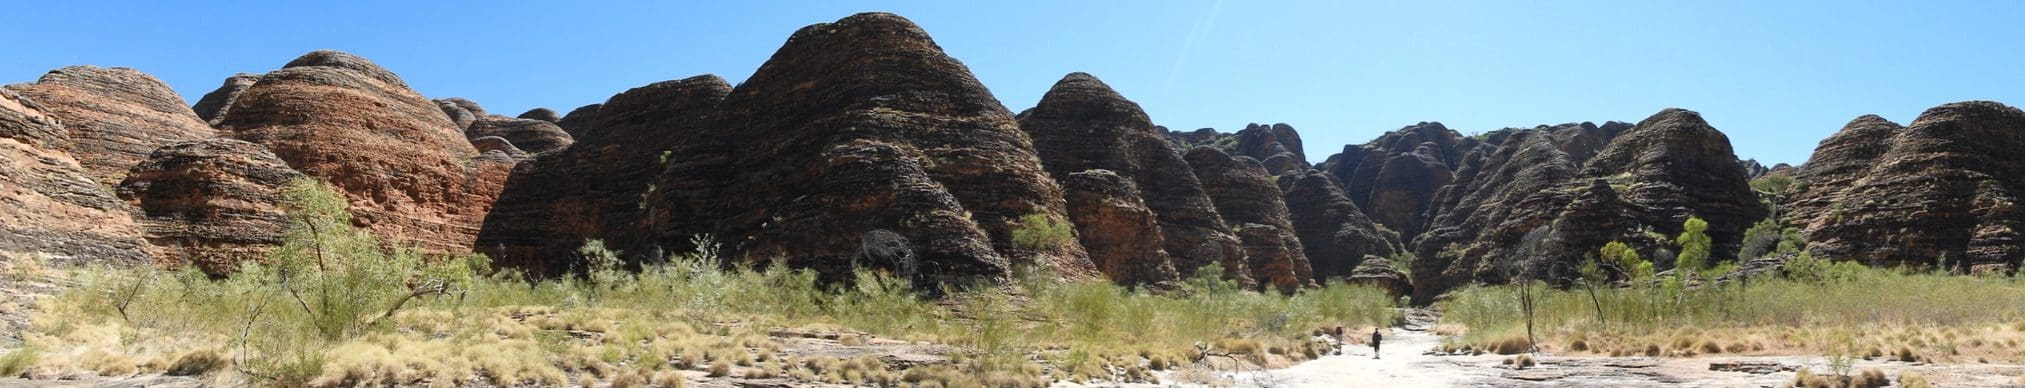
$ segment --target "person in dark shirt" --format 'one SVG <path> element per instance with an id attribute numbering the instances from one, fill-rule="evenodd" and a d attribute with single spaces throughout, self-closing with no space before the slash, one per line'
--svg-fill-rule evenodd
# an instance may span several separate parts
<path id="1" fill-rule="evenodd" d="M 1374 328 L 1370 338 L 1370 343 L 1373 349 L 1374 360 L 1379 358 L 1380 345 L 1382 341 L 1383 337 L 1377 328 Z"/>

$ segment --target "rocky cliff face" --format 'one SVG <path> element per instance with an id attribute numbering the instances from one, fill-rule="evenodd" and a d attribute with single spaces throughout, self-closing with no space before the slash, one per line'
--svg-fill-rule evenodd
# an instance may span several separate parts
<path id="1" fill-rule="evenodd" d="M 1058 180 L 1067 180 L 1071 174 L 1102 168 L 1132 182 L 1147 208 L 1156 216 L 1165 251 L 1183 276 L 1190 276 L 1205 266 L 1221 266 L 1227 278 L 1251 283 L 1250 268 L 1244 264 L 1241 243 L 1220 217 L 1198 178 L 1138 106 L 1131 102 L 1094 77 L 1081 73 L 1071 73 L 1056 83 L 1036 107 L 1019 115 L 1019 126 L 1033 137 L 1034 146 L 1049 173 Z M 1089 247 L 1093 256 L 1137 257 L 1141 252 L 1103 252 L 1111 247 Z M 1153 283 L 1162 279 L 1146 279 Z"/>
<path id="2" fill-rule="evenodd" d="M 1584 123 L 1495 131 L 1457 142 L 1460 153 L 1454 183 L 1437 190 L 1429 205 L 1427 229 L 1411 242 L 1417 260 L 1411 264 L 1415 301 L 1425 301 L 1455 287 L 1473 282 L 1501 283 L 1515 276 L 1551 277 L 1590 250 L 1593 241 L 1629 240 L 1643 235 L 1624 232 L 1644 227 L 1635 223 L 1609 181 L 1598 187 L 1595 178 L 1582 174 L 1583 165 L 1612 145 L 1631 125 L 1613 122 L 1600 126 Z M 1590 229 L 1587 225 L 1608 220 L 1624 220 L 1625 226 L 1606 222 Z"/>
<path id="3" fill-rule="evenodd" d="M 1709 222 L 1708 235 L 1713 241 L 1713 260 L 1732 259 L 1741 247 L 1743 231 L 1769 215 L 1769 210 L 1761 204 L 1749 186 L 1747 172 L 1738 162 L 1726 136 L 1708 124 L 1696 112 L 1680 109 L 1668 109 L 1644 120 L 1612 141 L 1608 147 L 1587 162 L 1582 174 L 1590 177 L 1612 179 L 1629 184 L 1622 194 L 1631 215 L 1654 230 L 1670 236 L 1680 233 L 1682 225 L 1689 217 L 1699 217 Z"/>
<path id="4" fill-rule="evenodd" d="M 556 121 L 557 125 L 574 138 L 583 138 L 594 126 L 597 113 L 603 104 L 590 104 L 575 109 Z"/>
<path id="5" fill-rule="evenodd" d="M 1098 270 L 1114 282 L 1159 290 L 1173 288 L 1179 284 L 1180 276 L 1167 252 L 1157 217 L 1141 198 L 1141 192 L 1132 181 L 1108 170 L 1099 169 L 1072 173 L 1060 180 L 1064 188 L 1070 219 L 1076 227 L 1078 239 L 1088 250 Z"/>
<path id="6" fill-rule="evenodd" d="M 1298 131 L 1284 123 L 1268 125 L 1253 123 L 1234 133 L 1221 133 L 1212 128 L 1204 128 L 1187 132 L 1164 130 L 1169 141 L 1183 149 L 1199 146 L 1208 146 L 1218 148 L 1232 155 L 1249 157 L 1258 161 L 1271 172 L 1276 175 L 1289 172 L 1298 172 L 1310 168 Z"/>
<path id="7" fill-rule="evenodd" d="M 195 114 L 176 93 L 165 84 L 151 76 L 130 68 L 102 68 L 90 66 L 74 66 L 51 71 L 34 83 L 7 86 L 25 97 L 36 101 L 67 130 L 72 146 L 70 151 L 98 182 L 107 185 L 118 184 L 130 168 L 142 161 L 156 148 L 175 142 L 204 139 L 215 136 L 215 131 Z"/>
<path id="8" fill-rule="evenodd" d="M 1427 213 L 1438 190 L 1455 181 L 1454 174 L 1463 151 L 1476 144 L 1475 139 L 1467 138 L 1437 122 L 1423 122 L 1387 133 L 1363 145 L 1346 145 L 1341 153 L 1332 156 L 1316 168 L 1327 172 L 1344 185 L 1346 195 L 1369 213 L 1374 220 L 1409 237 L 1421 233 L 1429 217 Z"/>
<path id="9" fill-rule="evenodd" d="M 1852 120 L 1835 133 L 1820 142 L 1807 163 L 1795 173 L 1795 179 L 1807 183 L 1807 188 L 1795 194 L 1788 206 L 1786 218 L 1792 224 L 1812 224 L 1841 200 L 1841 194 L 1867 176 L 1883 155 L 1893 148 L 1892 139 L 1905 130 L 1903 126 L 1875 115 L 1865 115 Z M 1828 224 L 1834 224 L 1832 216 Z"/>
<path id="10" fill-rule="evenodd" d="M 893 14 L 868 13 L 803 28 L 724 101 L 718 126 L 738 157 L 730 170 L 743 172 L 729 187 L 739 188 L 735 196 L 727 195 L 725 207 L 735 210 L 722 219 L 729 236 L 743 236 L 733 244 L 751 257 L 787 256 L 809 267 L 835 268 L 861 255 L 861 234 L 888 229 L 910 242 L 922 273 L 937 283 L 1001 276 L 1010 265 L 1035 262 L 1077 277 L 1096 275 L 1086 253 L 1074 240 L 1040 246 L 1015 245 L 1011 236 L 1026 215 L 1067 222 L 1061 189 L 1046 175 L 1027 135 L 1017 127 L 1012 116 L 961 64 L 946 55 L 916 24 Z M 988 251 L 977 250 L 979 243 L 989 243 Z M 609 105 L 599 115 L 611 114 Z"/>
<path id="11" fill-rule="evenodd" d="M 1347 278 L 1367 256 L 1389 257 L 1402 250 L 1397 244 L 1400 238 L 1397 233 L 1386 230 L 1366 217 L 1358 207 L 1343 194 L 1339 185 L 1326 174 L 1311 170 L 1306 172 L 1281 175 L 1279 180 L 1295 231 L 1312 266 L 1313 275 L 1318 283 L 1339 278 Z"/>
<path id="12" fill-rule="evenodd" d="M 92 175 L 66 151 L 72 145 L 61 122 L 36 101 L 0 88 L 0 260 L 37 257 L 50 258 L 59 263 L 99 263 L 132 264 L 149 262 L 150 256 L 139 227 L 129 215 L 130 208 L 93 179 Z"/>
<path id="13" fill-rule="evenodd" d="M 1875 116 L 1861 116 L 1821 143 L 1811 160 L 1797 174 L 1809 187 L 1796 197 L 1791 220 L 1802 226 L 1810 242 L 1808 249 L 1819 255 L 1877 265 L 1934 265 L 1946 260 L 1947 267 L 1955 270 L 2018 267 L 2025 248 L 2016 231 L 2025 226 L 2025 214 L 2017 206 L 2019 189 L 2025 189 L 2025 158 L 2016 150 L 2025 145 L 2025 112 L 1996 102 L 1974 101 L 1942 105 L 1925 111 L 1909 126 L 1903 128 Z"/>
<path id="14" fill-rule="evenodd" d="M 637 87 L 609 98 L 614 114 L 600 117 L 603 135 L 517 166 L 484 224 L 476 248 L 493 255 L 498 262 L 543 274 L 571 270 L 563 259 L 589 239 L 602 239 L 633 261 L 665 258 L 669 249 L 686 248 L 688 234 L 714 232 L 705 226 L 668 230 L 666 242 L 659 233 L 684 223 L 699 224 L 713 215 L 702 211 L 719 208 L 707 194 L 683 201 L 669 196 L 713 190 L 725 179 L 672 181 L 724 174 L 712 171 L 723 166 L 722 149 L 706 164 L 704 155 L 713 151 L 699 147 L 713 130 L 705 123 L 732 87 L 716 76 L 701 76 Z"/>
<path id="15" fill-rule="evenodd" d="M 1263 285 L 1270 285 L 1284 292 L 1315 284 L 1312 267 L 1294 227 L 1286 202 L 1274 179 L 1263 166 L 1249 157 L 1233 157 L 1215 147 L 1199 146 L 1190 150 L 1184 157 L 1214 202 L 1218 213 L 1229 223 L 1237 226 L 1236 232 L 1245 249 L 1253 276 Z"/>
<path id="16" fill-rule="evenodd" d="M 489 210 L 512 164 L 478 158 L 478 152 L 438 106 L 407 87 L 396 75 L 362 58 L 334 51 L 316 51 L 298 58 L 242 91 L 219 120 L 219 128 L 230 136 L 265 146 L 294 169 L 331 183 L 348 197 L 356 222 L 385 238 L 439 252 L 469 252 L 481 221 Z"/>
<path id="17" fill-rule="evenodd" d="M 580 109 L 560 120 L 584 135 L 584 141 L 516 169 L 502 204 L 488 220 L 479 246 L 519 265 L 554 271 L 573 268 L 565 252 L 589 238 L 607 238 L 636 261 L 696 248 L 691 236 L 712 235 L 726 257 L 760 263 L 779 261 L 834 277 L 865 267 L 893 270 L 924 284 L 968 285 L 977 280 L 1003 280 L 1014 265 L 1033 262 L 1074 278 L 1097 276 L 1096 267 L 1076 240 L 1016 244 L 1012 236 L 1023 219 L 1068 222 L 1062 188 L 1046 176 L 1026 134 L 1017 128 L 1011 115 L 958 62 L 946 56 L 918 26 L 893 14 L 871 13 L 802 28 L 750 79 L 736 89 L 711 76 L 654 84 L 619 94 L 598 107 Z M 607 176 L 594 184 L 557 186 L 554 182 L 588 174 Z M 443 110 L 472 110 L 470 106 L 447 100 Z"/>
<path id="18" fill-rule="evenodd" d="M 136 166 L 117 189 L 117 194 L 135 208 L 147 241 L 156 247 L 156 262 L 171 266 L 190 264 L 212 275 L 223 275 L 237 270 L 242 262 L 262 260 L 272 249 L 280 246 L 290 222 L 281 207 L 283 191 L 289 182 L 302 176 L 262 146 L 238 140 L 220 138 L 171 144 L 153 152 L 148 160 Z"/>
<path id="19" fill-rule="evenodd" d="M 196 114 L 205 122 L 215 124 L 217 119 L 223 115 L 240 93 L 258 81 L 261 75 L 257 74 L 240 73 L 227 78 L 219 88 L 204 95 L 193 107 Z"/>
<path id="20" fill-rule="evenodd" d="M 1671 239 L 1689 216 L 1707 219 L 1718 261 L 1736 252 L 1743 230 L 1768 214 L 1745 180 L 1791 174 L 1807 188 L 1791 197 L 1782 221 L 1804 229 L 1816 254 L 1875 265 L 1940 264 L 1963 270 L 2017 267 L 2025 256 L 2017 194 L 2025 185 L 2025 113 L 1999 103 L 1969 102 L 1937 106 L 1906 128 L 1872 115 L 1853 120 L 1800 168 L 1737 160 L 1725 136 L 1689 110 L 1669 109 L 1638 123 L 1581 123 L 1507 129 L 1467 137 L 1432 121 L 1403 127 L 1309 167 L 1300 134 L 1287 124 L 1251 125 L 1235 133 L 1155 127 L 1141 108 L 1087 73 L 1066 75 L 1032 110 L 1013 116 L 970 73 L 914 24 L 891 14 L 867 13 L 798 30 L 763 67 L 738 88 L 711 75 L 645 85 L 563 114 L 540 108 L 507 118 L 464 98 L 425 99 L 394 74 L 362 58 L 326 50 L 307 54 L 272 73 L 234 75 L 191 108 L 158 80 L 127 68 L 69 67 L 0 91 L 0 252 L 81 261 L 192 263 L 218 274 L 277 245 L 287 222 L 276 205 L 283 183 L 301 175 L 329 181 L 347 194 L 358 223 L 391 240 L 440 252 L 486 251 L 503 264 L 546 275 L 577 270 L 572 251 L 588 239 L 600 239 L 638 263 L 716 243 L 730 259 L 819 269 L 830 279 L 867 266 L 899 272 L 925 285 L 1001 281 L 1015 266 L 1036 265 L 1070 277 L 1097 277 L 1159 290 L 1207 266 L 1239 282 L 1287 292 L 1337 277 L 1379 285 L 1423 301 L 1463 284 L 1527 278 L 1563 279 L 1582 256 L 1611 241 L 1629 242 L 1664 268 L 1670 264 Z M 1069 222 L 1074 238 L 1044 241 L 1013 238 L 1036 223 Z"/>
<path id="21" fill-rule="evenodd" d="M 1266 163 L 1269 166 L 1279 165 L 1280 169 L 1272 170 L 1276 173 L 1288 172 L 1296 168 L 1305 169 L 1309 166 L 1299 133 L 1292 127 L 1283 123 L 1268 125 L 1252 124 L 1234 134 L 1237 140 L 1236 154 L 1266 161 L 1277 157 L 1287 159 L 1293 162 L 1289 164 Z"/>

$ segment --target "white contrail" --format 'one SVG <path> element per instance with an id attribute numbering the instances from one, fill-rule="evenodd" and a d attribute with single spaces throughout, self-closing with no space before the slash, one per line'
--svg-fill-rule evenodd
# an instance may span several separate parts
<path id="1" fill-rule="evenodd" d="M 1198 39 L 1206 38 L 1213 27 L 1216 18 L 1220 11 L 1223 0 L 1215 0 L 1210 9 L 1203 19 L 1198 20 L 1191 28 L 1189 34 L 1185 37 L 1183 45 L 1172 67 L 1161 92 L 1163 96 L 1167 95 L 1178 76 L 1182 66 L 1189 56 L 1193 46 Z"/>

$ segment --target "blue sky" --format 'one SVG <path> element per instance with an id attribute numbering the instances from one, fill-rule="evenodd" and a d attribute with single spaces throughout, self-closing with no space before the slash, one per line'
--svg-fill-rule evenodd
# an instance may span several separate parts
<path id="1" fill-rule="evenodd" d="M 1312 160 L 1418 121 L 1440 121 L 1465 133 L 1575 121 L 1638 120 L 1669 106 L 1693 109 L 1730 136 L 1740 155 L 1772 162 L 1803 163 L 1816 143 L 1854 117 L 1871 112 L 1904 124 L 1938 103 L 1977 99 L 2025 103 L 2025 2 L 1740 1 L 1648 2 L 1643 1 L 1353 2 L 1191 0 L 1187 1 L 855 2 L 649 2 L 584 5 L 572 3 L 364 1 L 333 5 L 299 2 L 39 2 L 13 5 L 0 33 L 11 38 L 0 56 L 0 84 L 31 81 L 49 69 L 76 64 L 134 67 L 160 77 L 192 102 L 235 72 L 266 72 L 307 51 L 328 48 L 359 54 L 387 66 L 431 98 L 467 96 L 504 115 L 543 105 L 564 111 L 643 84 L 711 72 L 736 82 L 748 77 L 796 28 L 862 11 L 894 11 L 923 25 L 951 55 L 965 62 L 1013 112 L 1030 107 L 1063 74 L 1077 70 L 1095 74 L 1147 109 L 1157 123 L 1177 129 L 1212 127 L 1230 131 L 1252 122 L 1286 122 L 1301 130 Z"/>

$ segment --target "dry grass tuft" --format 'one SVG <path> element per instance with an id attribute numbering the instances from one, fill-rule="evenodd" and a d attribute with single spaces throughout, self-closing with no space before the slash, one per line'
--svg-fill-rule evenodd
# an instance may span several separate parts
<path id="1" fill-rule="evenodd" d="M 1568 345 L 1568 350 L 1575 351 L 1586 351 L 1591 350 L 1587 342 L 1583 340 L 1575 340 Z"/>
<path id="2" fill-rule="evenodd" d="M 1801 368 L 1796 373 L 1793 381 L 1789 383 L 1790 386 L 1798 388 L 1842 388 L 1843 382 L 1840 376 L 1824 375 L 1817 374 L 1806 368 Z"/>
<path id="3" fill-rule="evenodd" d="M 1849 386 L 1853 388 L 1875 388 L 1889 386 L 1891 382 L 1883 371 L 1875 368 L 1868 368 L 1863 370 L 1851 378 Z"/>
<path id="4" fill-rule="evenodd" d="M 621 373 L 614 377 L 610 383 L 611 388 L 643 388 L 649 386 L 651 372 L 640 369 L 633 369 Z"/>
<path id="5" fill-rule="evenodd" d="M 31 347 L 20 347 L 9 352 L 4 356 L 0 356 L 0 377 L 18 377 L 37 364 L 42 358 L 38 349 Z"/>
<path id="6" fill-rule="evenodd" d="M 224 369 L 230 365 L 229 360 L 219 351 L 215 349 L 206 349 L 187 353 L 179 357 L 165 370 L 165 374 L 172 376 L 197 376 L 209 374 Z"/>
<path id="7" fill-rule="evenodd" d="M 1490 347 L 1491 352 L 1503 355 L 1509 355 L 1523 353 L 1527 352 L 1531 349 L 1532 345 L 1525 337 L 1515 337 L 1506 338 L 1493 343 Z"/>
<path id="8" fill-rule="evenodd" d="M 652 379 L 653 383 L 659 387 L 668 388 L 681 388 L 685 386 L 686 380 L 679 372 L 667 371 L 657 372 Z"/>
<path id="9" fill-rule="evenodd" d="M 1703 340 L 1699 346 L 1699 351 L 1708 354 L 1719 354 L 1724 351 L 1723 347 L 1714 341 L 1712 340 Z"/>
<path id="10" fill-rule="evenodd" d="M 731 373 L 732 364 L 728 361 L 719 359 L 711 364 L 708 370 L 708 377 L 720 377 L 729 376 Z"/>
<path id="11" fill-rule="evenodd" d="M 1923 374 L 1913 371 L 1902 371 L 1899 375 L 1897 381 L 1899 385 L 1908 388 L 1931 388 L 1934 386 L 1928 382 Z"/>
<path id="12" fill-rule="evenodd" d="M 1169 370 L 1189 364 L 1200 341 L 1260 362 L 1317 358 L 1325 349 L 1300 328 L 1338 322 L 1356 326 L 1392 322 L 1391 299 L 1375 288 L 1334 283 L 1293 296 L 1248 291 L 1214 279 L 1189 284 L 1192 292 L 1156 296 L 1101 281 L 1024 284 L 1022 296 L 989 287 L 957 294 L 944 301 L 924 300 L 906 280 L 872 272 L 860 273 L 855 286 L 836 290 L 816 281 L 816 273 L 775 266 L 768 269 L 732 268 L 683 256 L 640 272 L 602 271 L 584 277 L 530 281 L 514 273 L 450 273 L 459 279 L 454 294 L 416 297 L 395 313 L 379 319 L 380 305 L 361 315 L 310 326 L 287 289 L 262 267 L 248 267 L 249 275 L 220 280 L 152 268 L 71 270 L 75 288 L 44 300 L 55 308 L 38 308 L 22 349 L 0 354 L 0 375 L 69 376 L 83 374 L 118 376 L 152 373 L 211 375 L 218 381 L 280 386 L 558 386 L 583 384 L 619 386 L 681 386 L 682 370 L 694 375 L 784 377 L 796 384 L 897 385 L 911 377 L 923 386 L 1045 386 L 1050 370 L 1094 380 L 1151 380 L 1151 370 Z M 799 343 L 769 337 L 770 330 L 827 327 L 846 346 L 888 346 L 887 338 L 952 346 L 962 355 L 941 371 L 898 370 L 873 358 L 781 358 L 783 344 Z M 120 319 L 106 299 L 134 279 L 156 279 L 134 298 L 133 320 Z M 245 369 L 230 366 L 243 327 L 253 327 Z"/>
<path id="13" fill-rule="evenodd" d="M 1502 364 L 1510 366 L 1514 369 L 1523 369 L 1534 366 L 1538 363 L 1536 361 L 1531 355 L 1525 354 L 1521 354 L 1514 357 L 1504 360 Z"/>

